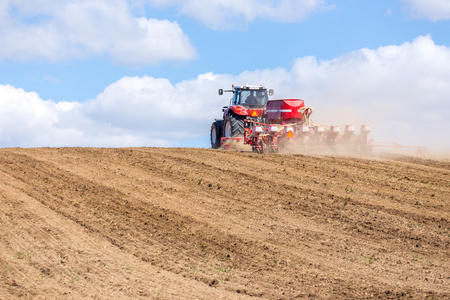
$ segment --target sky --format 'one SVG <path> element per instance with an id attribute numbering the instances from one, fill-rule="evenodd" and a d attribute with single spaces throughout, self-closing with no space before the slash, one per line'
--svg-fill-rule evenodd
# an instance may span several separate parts
<path id="1" fill-rule="evenodd" d="M 274 89 L 274 98 L 302 98 L 307 106 L 314 108 L 313 121 L 327 125 L 372 124 L 370 137 L 380 142 L 397 142 L 404 145 L 423 146 L 439 150 L 450 150 L 450 0 L 442 0 L 195 0 L 1 0 L 0 5 L 0 147 L 209 147 L 210 124 L 222 114 L 221 108 L 229 103 L 229 96 L 218 96 L 217 89 L 230 89 L 232 84 L 260 84 Z"/>

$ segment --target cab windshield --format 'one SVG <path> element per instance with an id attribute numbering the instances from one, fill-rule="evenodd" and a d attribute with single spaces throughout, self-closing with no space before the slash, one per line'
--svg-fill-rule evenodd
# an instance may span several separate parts
<path id="1" fill-rule="evenodd" d="M 242 105 L 252 107 L 263 107 L 267 104 L 268 98 L 266 90 L 241 90 L 240 94 L 236 92 L 236 98 L 234 102 L 238 105 Z"/>

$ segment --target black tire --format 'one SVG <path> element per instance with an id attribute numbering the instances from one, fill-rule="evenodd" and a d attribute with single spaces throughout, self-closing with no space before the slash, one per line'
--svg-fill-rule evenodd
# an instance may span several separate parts
<path id="1" fill-rule="evenodd" d="M 240 116 L 238 116 L 230 112 L 225 118 L 222 128 L 222 136 L 225 137 L 238 137 L 243 136 L 244 132 L 244 117 Z"/>
<path id="2" fill-rule="evenodd" d="M 211 146 L 212 149 L 217 149 L 220 147 L 220 143 L 221 137 L 219 130 L 217 128 L 216 122 L 213 122 L 211 126 L 210 136 Z"/>

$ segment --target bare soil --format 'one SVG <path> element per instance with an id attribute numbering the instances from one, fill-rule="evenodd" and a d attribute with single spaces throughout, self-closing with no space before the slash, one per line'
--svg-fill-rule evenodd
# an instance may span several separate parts
<path id="1" fill-rule="evenodd" d="M 240 151 L 181 148 L 40 148 L 28 149 L 0 149 L 0 299 L 37 299 L 76 298 L 111 299 L 239 299 L 261 298 L 274 299 L 316 298 L 320 299 L 375 298 L 387 299 L 410 298 L 450 299 L 450 161 L 443 159 L 431 159 L 408 156 L 370 156 L 358 158 L 293 154 L 256 154 Z"/>

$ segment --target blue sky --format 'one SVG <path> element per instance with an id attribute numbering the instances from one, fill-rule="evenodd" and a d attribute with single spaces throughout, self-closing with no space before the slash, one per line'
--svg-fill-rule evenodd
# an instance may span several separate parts
<path id="1" fill-rule="evenodd" d="M 0 7 L 0 146 L 209 146 L 209 126 L 214 118 L 220 117 L 221 107 L 229 101 L 217 95 L 217 89 L 243 83 L 263 84 L 275 88 L 275 97 L 299 97 L 315 108 L 314 121 L 329 125 L 371 123 L 374 129 L 373 137 L 380 140 L 450 149 L 450 135 L 440 128 L 449 128 L 450 104 L 450 2 L 445 0 L 384 0 L 374 1 L 352 0 L 250 0 L 246 1 L 226 0 L 127 0 L 70 0 L 4 0 Z"/>

